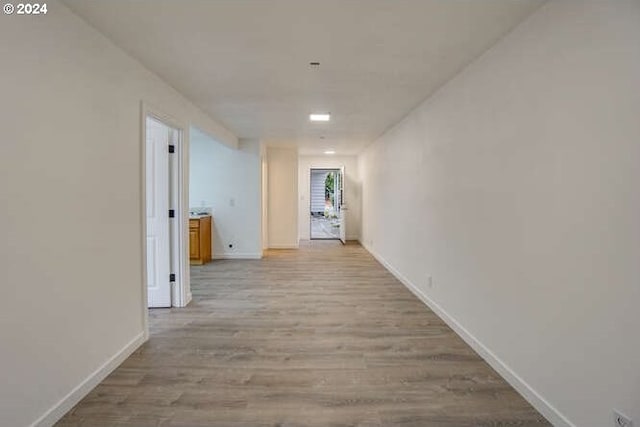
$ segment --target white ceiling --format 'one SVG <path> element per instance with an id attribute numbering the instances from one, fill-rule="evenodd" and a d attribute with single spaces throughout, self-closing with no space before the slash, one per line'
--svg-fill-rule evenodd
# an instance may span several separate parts
<path id="1" fill-rule="evenodd" d="M 330 148 L 341 154 L 355 154 L 405 115 L 538 7 L 543 0 L 172 0 L 63 0 L 70 8 L 241 138 L 260 138 L 272 145 L 298 145 L 302 154 L 316 154 Z M 309 112 L 332 112 L 330 123 L 310 123 L 308 117 Z M 310 61 L 320 61 L 320 70 L 311 70 Z"/>

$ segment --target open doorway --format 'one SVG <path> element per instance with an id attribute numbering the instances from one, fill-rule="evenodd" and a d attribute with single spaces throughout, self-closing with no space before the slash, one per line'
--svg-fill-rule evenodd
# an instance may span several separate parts
<path id="1" fill-rule="evenodd" d="M 339 240 L 341 236 L 341 228 L 342 224 L 340 207 L 341 203 L 341 173 L 340 169 L 310 169 L 310 238 L 313 240 L 327 240 L 332 239 Z"/>
<path id="2" fill-rule="evenodd" d="M 182 197 L 182 129 L 171 125 L 171 121 L 145 110 L 144 117 L 144 147 L 145 169 L 144 181 L 145 197 L 145 250 L 146 272 L 146 303 L 149 308 L 162 308 L 187 305 L 183 297 L 184 292 L 182 287 L 186 280 L 184 276 L 184 233 L 182 224 L 184 219 Z"/>

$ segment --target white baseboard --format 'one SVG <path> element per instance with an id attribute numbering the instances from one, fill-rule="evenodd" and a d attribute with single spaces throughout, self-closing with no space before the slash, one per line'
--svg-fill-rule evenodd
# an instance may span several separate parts
<path id="1" fill-rule="evenodd" d="M 224 253 L 218 255 L 218 254 L 214 256 L 214 259 L 261 259 L 262 257 L 262 253 Z"/>
<path id="2" fill-rule="evenodd" d="M 505 363 L 440 306 L 430 298 L 418 287 L 410 281 L 369 246 L 360 241 L 363 247 L 394 276 L 437 315 L 478 354 L 504 379 L 555 427 L 576 427 L 567 418 L 536 391 Z"/>
<path id="3" fill-rule="evenodd" d="M 193 292 L 189 291 L 186 296 L 186 300 L 184 306 L 186 307 L 192 300 L 192 293 Z"/>
<path id="4" fill-rule="evenodd" d="M 31 424 L 31 427 L 48 427 L 53 425 L 60 419 L 83 398 L 137 349 L 146 341 L 144 332 L 141 332 L 120 350 L 72 390 L 63 398 L 46 412 L 39 418 Z"/>
<path id="5" fill-rule="evenodd" d="M 269 247 L 269 249 L 298 249 L 300 245 L 296 244 L 270 244 Z"/>

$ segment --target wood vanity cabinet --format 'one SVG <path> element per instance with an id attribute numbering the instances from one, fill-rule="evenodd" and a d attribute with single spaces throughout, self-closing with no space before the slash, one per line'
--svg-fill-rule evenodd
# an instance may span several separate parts
<path id="1" fill-rule="evenodd" d="M 190 264 L 197 265 L 202 265 L 212 260 L 212 241 L 211 226 L 212 216 L 204 216 L 202 217 L 189 219 L 189 244 Z"/>

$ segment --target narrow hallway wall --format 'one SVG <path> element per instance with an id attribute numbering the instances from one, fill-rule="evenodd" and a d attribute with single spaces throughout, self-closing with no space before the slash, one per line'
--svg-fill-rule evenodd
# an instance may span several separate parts
<path id="1" fill-rule="evenodd" d="M 436 309 L 542 412 L 558 426 L 602 427 L 612 424 L 614 407 L 640 422 L 640 370 L 638 365 L 640 318 L 640 196 L 640 2 L 624 1 L 550 1 L 369 147 L 359 158 L 363 185 L 363 244 Z"/>

